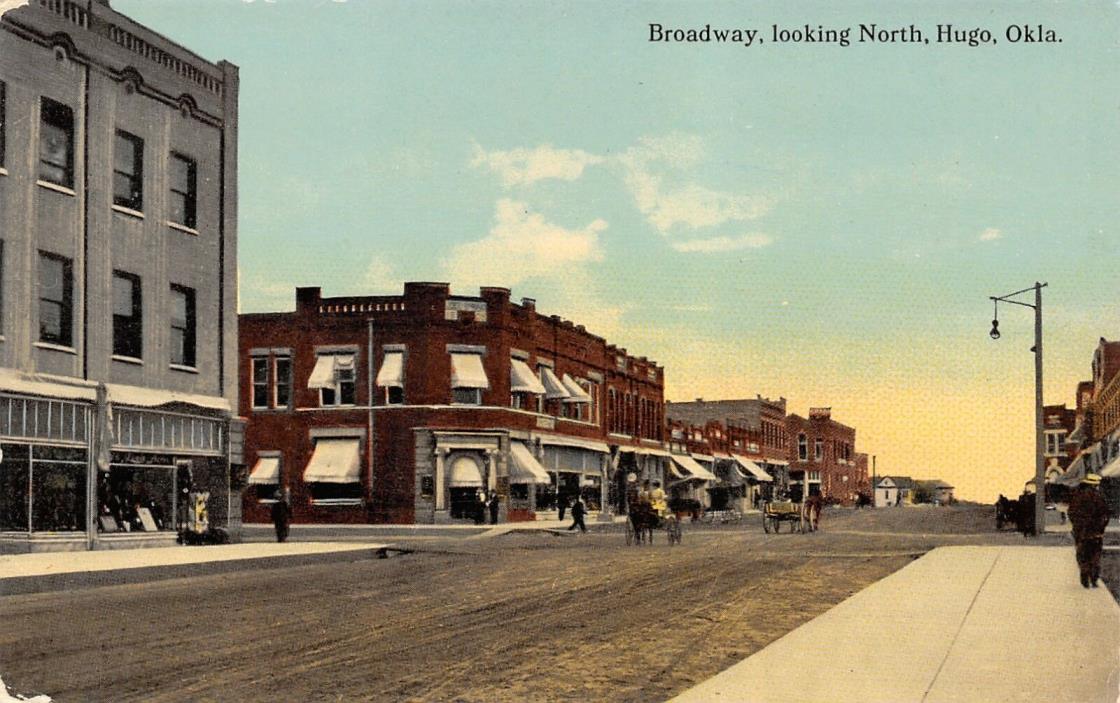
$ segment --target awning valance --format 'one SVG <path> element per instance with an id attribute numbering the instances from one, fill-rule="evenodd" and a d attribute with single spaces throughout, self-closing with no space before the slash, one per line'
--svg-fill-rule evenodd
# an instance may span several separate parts
<path id="1" fill-rule="evenodd" d="M 549 367 L 541 366 L 541 380 L 546 391 L 546 399 L 551 400 L 561 400 L 569 398 L 570 394 L 566 389 L 562 382 L 558 379 L 553 371 Z"/>
<path id="2" fill-rule="evenodd" d="M 308 380 L 308 389 L 328 389 L 334 387 L 339 369 L 354 369 L 354 354 L 322 354 L 317 357 L 316 364 Z"/>
<path id="3" fill-rule="evenodd" d="M 719 452 L 712 452 L 714 459 L 729 460 L 732 458 L 730 454 Z"/>
<path id="4" fill-rule="evenodd" d="M 449 487 L 483 487 L 483 481 L 478 462 L 472 457 L 463 455 L 458 457 L 451 462 L 449 469 Z"/>
<path id="5" fill-rule="evenodd" d="M 259 457 L 252 470 L 248 479 L 248 484 L 261 485 L 270 485 L 279 484 L 280 480 L 280 457 Z"/>
<path id="6" fill-rule="evenodd" d="M 732 455 L 737 464 L 744 469 L 756 480 L 764 482 L 772 482 L 773 478 L 754 462 L 740 455 Z"/>
<path id="7" fill-rule="evenodd" d="M 688 455 L 679 455 L 673 454 L 670 459 L 688 474 L 685 478 L 707 481 L 719 481 L 718 477 L 705 468 Z"/>
<path id="8" fill-rule="evenodd" d="M 699 462 L 714 462 L 715 458 L 713 455 L 709 455 L 697 453 L 690 453 L 690 456 L 694 459 Z"/>
<path id="9" fill-rule="evenodd" d="M 111 403 L 139 407 L 153 408 L 178 403 L 209 409 L 230 412 L 231 407 L 226 398 L 173 391 L 147 388 L 117 384 L 106 384 L 107 398 Z"/>
<path id="10" fill-rule="evenodd" d="M 360 442 L 357 438 L 317 439 L 312 456 L 305 469 L 303 479 L 306 483 L 360 483 Z"/>
<path id="11" fill-rule="evenodd" d="M 789 461 L 779 459 L 763 458 L 763 463 L 775 466 L 789 466 Z"/>
<path id="12" fill-rule="evenodd" d="M 451 353 L 452 373 L 451 384 L 452 388 L 475 388 L 489 391 L 490 385 L 483 367 L 481 355 L 469 353 Z"/>
<path id="13" fill-rule="evenodd" d="M 529 483 L 550 484 L 551 480 L 547 472 L 523 442 L 513 441 L 510 444 L 511 463 L 510 468 L 510 482 L 520 484 Z"/>
<path id="14" fill-rule="evenodd" d="M 571 403 L 590 403 L 591 399 L 590 395 L 584 391 L 574 379 L 569 374 L 564 374 L 561 379 L 562 384 L 570 396 L 562 402 Z"/>
<path id="15" fill-rule="evenodd" d="M 575 447 L 606 454 L 610 451 L 608 446 L 605 443 L 593 440 L 555 435 L 539 434 L 536 436 L 543 445 L 550 445 Z"/>
<path id="16" fill-rule="evenodd" d="M 16 393 L 23 393 L 57 399 L 81 400 L 92 402 L 96 400 L 96 384 L 75 379 L 63 379 L 45 374 L 25 373 L 11 369 L 0 369 L 0 390 Z"/>
<path id="17" fill-rule="evenodd" d="M 525 362 L 518 359 L 511 359 L 511 392 L 517 393 L 517 392 L 541 395 L 545 394 L 546 390 L 540 381 Z"/>
<path id="18" fill-rule="evenodd" d="M 376 385 L 380 387 L 394 387 L 403 388 L 404 384 L 403 365 L 404 354 L 401 352 L 386 352 L 376 378 Z"/>
<path id="19" fill-rule="evenodd" d="M 632 453 L 640 455 L 644 455 L 664 457 L 670 457 L 670 452 L 660 448 L 635 447 L 631 446 L 620 446 L 619 451 L 623 453 Z"/>

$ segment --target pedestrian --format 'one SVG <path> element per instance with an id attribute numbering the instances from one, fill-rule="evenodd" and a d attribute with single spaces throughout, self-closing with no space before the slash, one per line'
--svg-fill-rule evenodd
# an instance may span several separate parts
<path id="1" fill-rule="evenodd" d="M 277 542 L 282 543 L 287 540 L 289 533 L 291 510 L 286 493 L 278 489 L 274 495 L 275 501 L 271 507 L 271 517 L 275 530 Z"/>
<path id="2" fill-rule="evenodd" d="M 560 495 L 558 498 L 558 520 L 563 521 L 565 518 L 565 513 L 568 506 L 568 498 L 564 495 Z"/>
<path id="3" fill-rule="evenodd" d="M 474 512 L 474 518 L 475 524 L 480 525 L 485 524 L 486 507 L 487 501 L 485 492 L 480 487 L 476 494 L 476 502 Z"/>
<path id="4" fill-rule="evenodd" d="M 1098 586 L 1103 538 L 1104 532 L 1110 518 L 1108 506 L 1098 490 L 1101 478 L 1098 474 L 1088 473 L 1082 480 L 1078 487 L 1072 491 L 1069 500 L 1068 512 L 1075 544 L 1075 554 L 1078 565 L 1081 585 L 1086 588 Z"/>
<path id="5" fill-rule="evenodd" d="M 494 525 L 498 524 L 498 518 L 500 505 L 498 496 L 496 491 L 491 490 L 488 504 L 490 516 L 490 524 Z"/>
<path id="6" fill-rule="evenodd" d="M 587 531 L 584 521 L 584 516 L 586 513 L 586 507 L 581 497 L 577 496 L 575 501 L 571 507 L 571 512 L 573 520 L 572 525 L 568 527 L 569 532 L 577 527 L 583 532 Z"/>

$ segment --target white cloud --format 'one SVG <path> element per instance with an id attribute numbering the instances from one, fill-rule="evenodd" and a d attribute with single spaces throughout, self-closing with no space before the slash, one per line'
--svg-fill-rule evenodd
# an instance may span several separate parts
<path id="1" fill-rule="evenodd" d="M 540 214 L 531 211 L 526 203 L 509 199 L 501 199 L 496 204 L 495 223 L 489 234 L 480 240 L 456 246 L 442 264 L 453 281 L 460 285 L 487 285 L 512 286 L 532 277 L 561 279 L 571 274 L 573 266 L 603 260 L 603 254 L 598 235 L 609 226 L 603 219 L 596 219 L 582 228 L 570 229 L 549 222 Z"/>
<path id="2" fill-rule="evenodd" d="M 769 245 L 774 241 L 769 235 L 758 233 L 746 234 L 736 237 L 722 236 L 710 238 L 671 242 L 671 246 L 675 251 L 683 253 L 704 253 L 725 252 L 746 249 L 758 249 Z"/>
<path id="3" fill-rule="evenodd" d="M 541 180 L 554 179 L 573 181 L 579 178 L 587 166 L 603 162 L 604 158 L 581 150 L 558 149 L 546 144 L 531 149 L 519 148 L 506 151 L 487 151 L 475 143 L 471 165 L 477 168 L 485 168 L 501 176 L 504 186 L 508 188 L 520 185 L 527 185 Z"/>
<path id="4" fill-rule="evenodd" d="M 369 294 L 399 294 L 403 289 L 404 281 L 395 271 L 394 267 L 379 254 L 374 254 L 369 261 L 363 281 L 363 291 Z"/>
<path id="5" fill-rule="evenodd" d="M 979 241 L 991 241 L 1001 239 L 1003 235 L 1001 229 L 990 227 L 983 230 L 979 236 Z"/>

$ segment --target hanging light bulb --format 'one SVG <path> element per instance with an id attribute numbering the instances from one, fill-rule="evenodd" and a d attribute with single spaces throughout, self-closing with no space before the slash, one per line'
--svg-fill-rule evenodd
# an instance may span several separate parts
<path id="1" fill-rule="evenodd" d="M 990 334 L 991 339 L 997 340 L 1001 337 L 998 327 L 998 301 L 993 301 L 993 308 L 994 306 L 993 314 L 992 327 Z"/>

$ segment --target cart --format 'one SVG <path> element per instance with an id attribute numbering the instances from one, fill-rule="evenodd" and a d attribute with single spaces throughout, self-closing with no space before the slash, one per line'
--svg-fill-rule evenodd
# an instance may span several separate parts
<path id="1" fill-rule="evenodd" d="M 763 507 L 763 528 L 766 533 L 775 532 L 780 532 L 782 522 L 790 523 L 790 531 L 803 532 L 802 513 L 802 505 L 791 501 L 774 501 L 765 503 Z"/>

